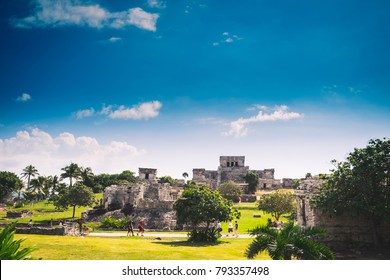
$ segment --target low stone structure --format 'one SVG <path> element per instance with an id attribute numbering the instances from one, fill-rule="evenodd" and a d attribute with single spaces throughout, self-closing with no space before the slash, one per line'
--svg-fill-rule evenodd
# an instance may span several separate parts
<path id="1" fill-rule="evenodd" d="M 7 211 L 6 216 L 6 218 L 27 218 L 32 216 L 32 212 L 27 210 L 24 210 L 20 211 Z"/>
<path id="2" fill-rule="evenodd" d="M 15 229 L 17 234 L 31 234 L 52 235 L 59 235 L 76 236 L 80 235 L 78 224 L 74 222 L 65 222 L 64 225 L 57 227 L 46 227 L 38 226 L 26 227 L 28 226 L 18 227 L 18 225 Z"/>
<path id="3" fill-rule="evenodd" d="M 353 217 L 347 213 L 340 215 L 331 215 L 321 210 L 314 207 L 311 201 L 311 198 L 324 181 L 319 179 L 308 179 L 302 181 L 294 193 L 296 198 L 297 206 L 297 215 L 298 225 L 305 227 L 320 227 L 326 229 L 327 235 L 325 242 L 337 253 L 341 253 L 344 258 L 347 251 L 356 257 L 363 251 L 366 251 L 373 247 L 374 242 L 371 230 L 372 228 L 368 220 L 363 217 Z M 380 225 L 378 235 L 381 236 L 383 244 L 390 247 L 390 223 Z"/>

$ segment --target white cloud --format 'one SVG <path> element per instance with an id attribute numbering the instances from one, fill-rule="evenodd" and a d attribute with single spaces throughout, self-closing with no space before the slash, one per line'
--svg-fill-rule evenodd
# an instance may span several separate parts
<path id="1" fill-rule="evenodd" d="M 233 42 L 233 39 L 229 37 L 229 38 L 226 39 L 225 42 L 229 43 Z"/>
<path id="2" fill-rule="evenodd" d="M 28 93 L 24 93 L 20 96 L 16 98 L 18 99 L 15 99 L 19 102 L 26 102 L 30 100 L 31 98 L 31 97 Z"/>
<path id="3" fill-rule="evenodd" d="M 153 102 L 149 102 L 143 103 L 137 106 L 132 106 L 134 107 L 130 108 L 124 106 L 120 106 L 117 110 L 112 111 L 107 115 L 112 119 L 125 119 L 123 120 L 132 119 L 136 120 L 141 119 L 147 119 L 156 117 L 159 115 L 159 111 L 162 106 L 162 103 L 158 101 L 151 101 Z"/>
<path id="4" fill-rule="evenodd" d="M 84 118 L 93 116 L 95 114 L 95 110 L 92 108 L 88 109 L 86 109 L 77 111 L 75 114 L 77 119 L 82 119 Z"/>
<path id="5" fill-rule="evenodd" d="M 109 39 L 109 43 L 110 42 L 114 43 L 122 40 L 122 38 L 118 37 L 112 37 Z"/>
<path id="6" fill-rule="evenodd" d="M 218 46 L 219 44 L 219 42 L 213 42 L 212 45 L 214 46 Z"/>
<path id="7" fill-rule="evenodd" d="M 156 0 L 149 0 L 147 1 L 149 6 L 149 7 L 154 8 L 163 9 L 167 7 L 165 2 L 164 1 Z"/>
<path id="8" fill-rule="evenodd" d="M 131 24 L 143 29 L 151 31 L 156 31 L 156 23 L 159 16 L 158 14 L 154 14 L 148 13 L 143 10 L 140 8 L 134 8 L 129 10 L 128 18 L 128 22 Z"/>
<path id="9" fill-rule="evenodd" d="M 304 114 L 293 112 L 289 112 L 287 105 L 282 105 L 280 106 L 276 106 L 271 113 L 268 114 L 261 111 L 256 115 L 248 118 L 240 118 L 230 123 L 230 130 L 224 134 L 228 136 L 241 137 L 248 135 L 248 125 L 252 123 L 264 122 L 277 121 L 287 121 L 292 119 L 303 118 Z M 267 107 L 263 107 L 263 109 L 270 109 Z"/>
<path id="10" fill-rule="evenodd" d="M 124 141 L 117 141 L 113 140 L 107 144 L 102 144 L 95 138 L 87 136 L 83 136 L 77 137 L 71 133 L 67 132 L 63 132 L 57 136 L 53 136 L 46 132 L 37 128 L 35 128 L 30 131 L 21 131 L 17 132 L 15 137 L 4 139 L 0 139 L 0 170 L 9 170 L 19 174 L 24 167 L 30 164 L 34 165 L 39 170 L 41 174 L 52 175 L 60 173 L 60 169 L 73 162 L 86 167 L 91 167 L 94 172 L 113 172 L 128 169 L 130 161 L 135 157 L 143 155 L 146 151 L 140 150 Z"/>
<path id="11" fill-rule="evenodd" d="M 45 0 L 36 0 L 34 14 L 21 19 L 13 19 L 12 22 L 14 26 L 21 28 L 47 27 L 72 26 L 85 26 L 93 28 L 101 28 L 105 27 L 116 28 L 122 28 L 128 25 L 133 25 L 139 28 L 151 31 L 156 31 L 156 23 L 159 16 L 158 14 L 147 13 L 140 8 L 135 8 L 125 11 L 112 13 L 97 4 L 83 4 L 79 1 L 75 0 L 61 0 L 57 1 Z"/>
<path id="12" fill-rule="evenodd" d="M 224 36 L 228 36 L 230 34 L 227 32 L 223 32 L 222 35 Z"/>

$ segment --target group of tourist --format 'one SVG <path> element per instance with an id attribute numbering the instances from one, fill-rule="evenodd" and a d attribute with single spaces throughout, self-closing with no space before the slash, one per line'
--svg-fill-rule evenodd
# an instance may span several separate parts
<path id="1" fill-rule="evenodd" d="M 143 236 L 145 229 L 145 223 L 143 219 L 140 219 L 138 223 L 138 231 L 137 236 L 139 235 Z M 135 236 L 134 232 L 134 228 L 132 220 L 130 220 L 128 224 L 128 229 L 127 235 L 128 237 L 131 232 L 132 237 L 133 236 Z"/>
<path id="2" fill-rule="evenodd" d="M 228 234 L 227 232 L 226 237 L 229 237 L 229 234 L 232 234 L 232 236 L 238 238 L 238 223 L 239 222 L 235 221 L 234 228 L 231 220 L 228 225 Z M 219 234 L 219 237 L 222 237 L 222 229 L 221 222 L 218 221 L 217 225 L 216 227 Z"/>

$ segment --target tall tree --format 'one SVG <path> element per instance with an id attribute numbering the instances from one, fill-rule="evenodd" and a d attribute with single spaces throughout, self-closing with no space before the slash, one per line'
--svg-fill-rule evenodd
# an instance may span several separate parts
<path id="1" fill-rule="evenodd" d="M 248 192 L 251 194 L 255 193 L 258 185 L 259 183 L 259 175 L 256 173 L 250 171 L 246 173 L 244 177 L 245 182 L 248 184 Z"/>
<path id="2" fill-rule="evenodd" d="M 30 165 L 28 165 L 28 166 L 24 168 L 22 173 L 21 174 L 22 178 L 27 178 L 27 186 L 25 187 L 29 188 L 30 187 L 30 183 L 31 177 L 36 177 L 34 176 L 39 175 L 38 171 L 34 166 Z"/>
<path id="3" fill-rule="evenodd" d="M 189 175 L 188 174 L 187 172 L 183 172 L 183 174 L 182 175 L 185 180 L 187 179 Z"/>
<path id="4" fill-rule="evenodd" d="M 53 202 L 55 206 L 60 209 L 66 209 L 70 206 L 73 207 L 73 213 L 72 218 L 76 217 L 75 216 L 75 212 L 76 206 L 92 206 L 94 202 L 94 194 L 90 188 L 80 183 L 76 183 L 76 184 L 71 186 L 64 191 L 64 193 L 59 194 L 57 200 Z"/>
<path id="5" fill-rule="evenodd" d="M 325 232 L 323 229 L 315 228 L 301 228 L 298 226 L 294 226 L 293 222 L 289 222 L 285 227 L 280 230 L 273 229 L 267 226 L 260 226 L 250 231 L 250 234 L 256 237 L 248 247 L 245 254 L 248 259 L 253 259 L 258 254 L 264 251 L 268 252 L 268 253 L 273 260 L 291 260 L 292 258 L 304 260 L 333 259 L 334 257 L 330 249 L 318 241 L 325 237 Z"/>
<path id="6" fill-rule="evenodd" d="M 356 148 L 348 156 L 345 162 L 332 161 L 335 167 L 327 177 L 323 186 L 319 189 L 317 194 L 313 199 L 315 206 L 330 213 L 335 214 L 347 213 L 352 216 L 358 216 L 366 218 L 370 226 L 375 247 L 379 247 L 381 240 L 378 231 L 378 227 L 385 221 L 390 222 L 390 188 L 389 184 L 390 180 L 390 138 L 384 138 L 382 139 L 372 139 L 365 148 Z"/>
<path id="7" fill-rule="evenodd" d="M 89 187 L 93 187 L 94 183 L 94 175 L 91 168 L 89 167 L 83 168 L 85 167 L 80 167 L 80 176 L 83 184 Z"/>
<path id="8" fill-rule="evenodd" d="M 47 182 L 46 177 L 42 176 L 37 176 L 39 177 L 31 180 L 31 186 L 27 189 L 37 198 L 35 199 L 40 200 L 44 198 L 46 194 L 45 190 L 46 188 L 46 184 Z"/>
<path id="9" fill-rule="evenodd" d="M 71 164 L 61 169 L 63 171 L 65 171 L 60 175 L 61 179 L 64 179 L 69 178 L 69 184 L 71 188 L 72 186 L 72 180 L 75 179 L 76 181 L 81 177 L 80 170 L 79 166 L 77 164 L 73 163 L 71 163 Z"/>

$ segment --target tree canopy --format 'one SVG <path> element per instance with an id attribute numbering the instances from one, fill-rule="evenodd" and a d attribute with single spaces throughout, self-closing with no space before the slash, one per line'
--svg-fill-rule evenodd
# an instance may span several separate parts
<path id="1" fill-rule="evenodd" d="M 382 139 L 372 139 L 365 148 L 356 148 L 349 154 L 345 162 L 332 161 L 335 166 L 330 175 L 326 177 L 325 182 L 313 199 L 315 206 L 329 213 L 334 214 L 348 213 L 353 216 L 362 216 L 367 218 L 371 225 L 374 242 L 377 247 L 380 241 L 377 230 L 379 225 L 385 220 L 390 221 L 390 189 L 389 185 L 390 177 L 390 139 L 386 138 Z"/>
<path id="2" fill-rule="evenodd" d="M 287 214 L 292 213 L 296 211 L 296 207 L 294 203 L 295 202 L 293 194 L 288 192 L 282 192 L 278 190 L 275 192 L 261 196 L 258 202 L 258 208 L 263 211 L 270 214 L 278 221 L 283 214 Z"/>
<path id="3" fill-rule="evenodd" d="M 177 214 L 177 222 L 180 224 L 185 224 L 189 225 L 193 234 L 202 231 L 208 235 L 210 225 L 218 221 L 228 221 L 233 219 L 234 217 L 239 218 L 239 214 L 238 211 L 232 208 L 233 202 L 222 197 L 218 191 L 214 191 L 205 186 L 188 187 L 183 193 L 181 197 L 176 200 L 173 207 Z M 214 232 L 210 233 L 215 236 Z M 201 240 L 205 242 L 209 240 Z"/>
<path id="4" fill-rule="evenodd" d="M 70 206 L 74 207 L 73 208 L 73 214 L 72 219 L 75 215 L 75 206 L 92 206 L 94 202 L 94 195 L 91 188 L 79 183 L 77 183 L 64 190 L 64 192 L 58 195 L 58 198 L 54 202 L 55 206 L 60 209 L 66 209 Z"/>
<path id="5" fill-rule="evenodd" d="M 223 197 L 227 199 L 231 200 L 234 202 L 238 202 L 240 197 L 242 194 L 242 190 L 240 186 L 236 183 L 232 181 L 228 181 L 220 185 L 218 190 Z"/>
<path id="6" fill-rule="evenodd" d="M 1 171 L 0 174 L 0 201 L 3 201 L 7 199 L 12 193 L 13 192 L 18 190 L 23 184 L 23 183 L 16 174 L 11 172 L 5 171 Z"/>
<path id="7" fill-rule="evenodd" d="M 248 193 L 252 194 L 256 192 L 257 187 L 259 183 L 259 175 L 256 173 L 249 171 L 249 173 L 248 171 L 244 177 L 245 182 L 248 184 Z"/>

